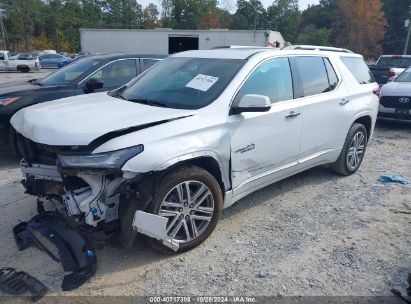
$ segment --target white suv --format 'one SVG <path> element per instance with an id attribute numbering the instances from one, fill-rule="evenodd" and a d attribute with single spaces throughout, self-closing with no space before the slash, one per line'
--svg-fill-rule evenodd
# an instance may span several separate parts
<path id="1" fill-rule="evenodd" d="M 115 91 L 72 97 L 27 107 L 14 115 L 11 121 L 18 134 L 18 145 L 24 157 L 21 166 L 27 191 L 45 201 L 50 200 L 61 205 L 56 207 L 59 212 L 65 211 L 80 226 L 104 227 L 117 222 L 123 244 L 132 244 L 137 231 L 150 236 L 150 241 L 157 248 L 182 252 L 197 246 L 209 236 L 216 226 L 222 210 L 247 195 L 274 182 L 318 165 L 331 164 L 331 168 L 343 175 L 353 174 L 359 168 L 374 127 L 378 110 L 377 84 L 361 56 L 343 49 L 308 47 L 294 47 L 281 50 L 242 48 L 182 52 L 169 57 L 153 67 L 125 86 Z"/>

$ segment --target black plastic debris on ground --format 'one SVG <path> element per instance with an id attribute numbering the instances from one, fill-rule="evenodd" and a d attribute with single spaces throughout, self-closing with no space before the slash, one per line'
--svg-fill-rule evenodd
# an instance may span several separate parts
<path id="1" fill-rule="evenodd" d="M 29 221 L 20 223 L 13 228 L 14 235 L 17 246 L 20 251 L 30 246 L 35 246 L 46 253 L 53 259 L 62 264 L 64 271 L 72 272 L 64 277 L 61 290 L 66 291 L 72 290 L 80 286 L 96 273 L 96 256 L 88 241 L 68 225 L 63 216 L 55 212 L 48 212 L 39 213 Z"/>
<path id="2" fill-rule="evenodd" d="M 31 300 L 36 301 L 43 297 L 47 292 L 47 288 L 38 280 L 30 275 L 22 271 L 17 271 L 13 268 L 7 268 L 0 268 L 0 290 L 6 293 L 13 295 L 21 295 L 29 291 L 31 295 Z"/>

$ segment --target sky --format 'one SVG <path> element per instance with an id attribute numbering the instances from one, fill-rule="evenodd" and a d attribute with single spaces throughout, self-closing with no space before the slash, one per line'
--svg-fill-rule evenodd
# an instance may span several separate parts
<path id="1" fill-rule="evenodd" d="M 234 11 L 235 11 L 236 0 L 220 0 L 219 2 L 221 7 L 226 8 L 233 12 Z M 313 4 L 318 4 L 320 0 L 299 0 L 299 9 L 302 10 L 306 9 L 308 5 Z M 138 4 L 139 3 L 144 7 L 146 7 L 149 3 L 153 3 L 160 7 L 161 5 L 161 0 L 138 0 Z M 273 3 L 273 0 L 260 0 L 264 6 L 265 7 L 267 8 L 269 6 Z"/>

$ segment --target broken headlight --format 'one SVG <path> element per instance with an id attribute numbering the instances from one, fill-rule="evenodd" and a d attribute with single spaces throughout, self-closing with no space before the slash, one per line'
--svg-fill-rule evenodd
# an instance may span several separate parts
<path id="1" fill-rule="evenodd" d="M 59 164 L 62 168 L 69 169 L 79 169 L 102 170 L 120 170 L 123 165 L 131 158 L 141 153 L 144 149 L 143 144 L 119 150 L 99 153 L 93 154 L 69 153 L 65 154 L 58 154 L 58 160 Z"/>

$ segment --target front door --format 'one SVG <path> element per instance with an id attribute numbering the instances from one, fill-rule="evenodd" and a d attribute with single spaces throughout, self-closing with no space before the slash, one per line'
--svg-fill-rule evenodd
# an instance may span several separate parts
<path id="1" fill-rule="evenodd" d="M 288 58 L 275 58 L 264 62 L 258 66 L 242 86 L 234 100 L 233 104 L 237 104 L 243 95 L 250 94 L 256 94 L 268 96 L 272 104 L 270 111 L 261 113 L 244 113 L 230 116 L 232 173 L 233 197 L 239 197 L 271 183 L 277 178 L 289 171 L 296 165 L 298 158 L 302 123 L 298 107 L 293 99 L 293 82 Z"/>

